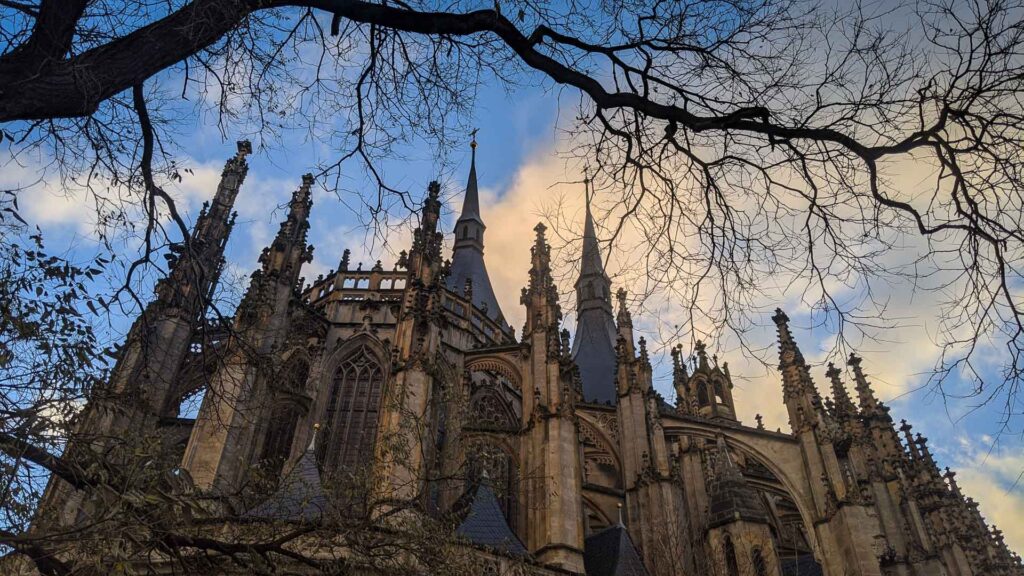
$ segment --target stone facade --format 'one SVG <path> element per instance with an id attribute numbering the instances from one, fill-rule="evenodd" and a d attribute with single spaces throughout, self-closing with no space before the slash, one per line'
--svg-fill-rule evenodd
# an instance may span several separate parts
<path id="1" fill-rule="evenodd" d="M 939 472 L 924 438 L 894 424 L 887 407 L 877 399 L 856 355 L 847 362 L 854 376 L 855 401 L 833 365 L 826 374 L 832 398 L 823 400 L 781 310 L 776 313 L 784 403 L 789 411 L 790 431 L 776 432 L 738 422 L 729 368 L 698 345 L 689 358 L 679 346 L 672 353 L 676 405 L 668 404 L 652 386 L 652 370 L 643 338 L 635 339 L 624 292 L 619 290 L 616 308 L 588 208 L 577 294 L 577 334 L 565 332 L 543 224 L 538 224 L 522 300 L 527 320 L 518 335 L 505 321 L 483 262 L 485 228 L 477 192 L 474 143 L 473 165 L 450 259 L 443 254 L 438 185 L 431 183 L 411 246 L 392 269 L 352 267 L 346 250 L 337 269 L 304 286 L 298 272 L 313 252 L 306 242 L 312 179 L 304 177 L 274 243 L 266 249 L 228 331 L 202 329 L 202 298 L 216 282 L 231 221 L 230 208 L 245 176 L 245 145 L 227 165 L 213 206 L 200 217 L 194 236 L 130 335 L 105 402 L 133 402 L 117 419 L 90 405 L 89 424 L 115 430 L 135 426 L 157 427 L 197 488 L 214 494 L 240 491 L 255 474 L 329 477 L 368 464 L 373 491 L 424 498 L 427 510 L 447 510 L 478 494 L 469 508 L 483 514 L 459 529 L 468 539 L 516 539 L 506 549 L 523 553 L 537 570 L 573 574 L 773 576 L 802 574 L 931 576 L 1022 575 L 1021 563 L 958 488 L 952 471 Z M 55 481 L 43 505 L 71 521 L 83 500 Z M 176 417 L 181 399 L 200 389 L 207 391 L 195 421 Z M 387 457 L 392 444 L 404 446 L 403 458 Z M 258 509 L 291 509 L 285 500 Z M 314 447 L 310 444 L 315 424 L 321 428 Z M 316 512 L 295 504 L 303 517 Z"/>

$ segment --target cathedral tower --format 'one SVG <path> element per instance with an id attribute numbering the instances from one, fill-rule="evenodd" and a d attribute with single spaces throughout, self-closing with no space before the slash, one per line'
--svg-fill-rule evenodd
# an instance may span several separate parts
<path id="1" fill-rule="evenodd" d="M 161 458 L 169 457 L 165 451 L 167 440 L 159 426 L 161 419 L 177 417 L 182 398 L 190 392 L 189 383 L 178 376 L 198 333 L 224 263 L 224 250 L 234 222 L 233 206 L 248 169 L 245 157 L 252 152 L 249 141 L 239 141 L 235 156 L 226 161 L 218 187 L 211 204 L 205 204 L 190 235 L 182 243 L 173 246 L 168 256 L 169 272 L 155 287 L 156 298 L 149 303 L 132 325 L 107 385 L 94 391 L 89 403 L 81 415 L 75 440 L 68 448 L 69 455 L 86 450 L 104 451 L 113 447 L 127 456 L 133 449 L 132 443 L 143 442 L 155 433 L 161 436 Z M 56 514 L 59 522 L 73 521 L 83 504 L 84 492 L 72 492 L 71 486 L 53 477 L 40 506 L 40 516 Z"/>
<path id="2" fill-rule="evenodd" d="M 494 293 L 483 258 L 484 250 L 484 234 L 486 227 L 480 215 L 479 195 L 475 162 L 477 143 L 474 136 L 471 146 L 471 165 L 461 214 L 455 225 L 454 231 L 455 239 L 451 267 L 447 282 L 448 289 L 457 293 L 471 295 L 472 303 L 501 324 L 505 324 L 505 320 Z"/>
<path id="3" fill-rule="evenodd" d="M 615 404 L 617 396 L 614 378 L 615 372 L 615 344 L 617 331 L 612 311 L 611 292 L 611 281 L 604 269 L 590 205 L 590 188 L 587 180 L 585 221 L 580 275 L 575 285 L 577 300 L 577 323 L 572 355 L 580 371 L 582 380 L 584 401 L 608 404 Z"/>

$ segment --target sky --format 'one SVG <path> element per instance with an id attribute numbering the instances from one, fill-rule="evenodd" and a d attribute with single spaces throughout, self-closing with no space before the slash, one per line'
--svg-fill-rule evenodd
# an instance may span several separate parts
<path id="1" fill-rule="evenodd" d="M 572 112 L 573 96 L 542 84 L 517 87 L 512 93 L 492 83 L 481 90 L 468 124 L 479 128 L 477 165 L 483 219 L 487 225 L 485 258 L 499 303 L 513 327 L 522 327 L 523 315 L 518 293 L 526 284 L 534 224 L 547 218 L 555 201 L 562 200 L 563 217 L 547 222 L 554 238 L 570 240 L 559 244 L 560 267 L 570 258 L 583 225 L 583 190 L 579 169 L 559 156 L 569 144 L 558 127 L 559 119 Z M 904 286 L 891 286 L 891 308 L 899 320 L 885 342 L 866 344 L 859 352 L 876 393 L 891 407 L 894 419 L 908 419 L 926 438 L 940 465 L 954 468 L 963 491 L 979 501 L 984 516 L 1003 530 L 1012 549 L 1024 552 L 1024 481 L 1024 446 L 1019 429 L 997 435 L 1002 406 L 983 406 L 973 411 L 969 400 L 944 400 L 924 385 L 940 351 L 935 342 L 937 326 L 929 314 L 937 302 Z M 297 134 L 286 133 L 272 150 L 257 150 L 249 160 L 249 172 L 235 206 L 240 215 L 227 249 L 228 277 L 244 278 L 257 267 L 258 252 L 271 241 L 283 216 L 282 207 L 305 173 L 331 152 Z M 24 217 L 42 228 L 50 250 L 85 258 L 97 252 L 93 200 L 81 192 L 57 189 L 45 168 L 46 154 L 24 156 L 14 163 L 6 142 L 0 150 L 0 189 L 19 187 Z M 408 229 L 396 230 L 384 244 L 367 231 L 349 199 L 318 189 L 315 198 L 309 238 L 315 249 L 314 260 L 302 273 L 309 280 L 336 267 L 344 248 L 352 249 L 352 264 L 372 265 L 378 258 L 390 269 L 398 252 L 410 246 Z M 196 217 L 203 201 L 212 198 L 224 161 L 234 153 L 234 134 L 222 134 L 207 116 L 195 115 L 195 121 L 176 136 L 187 154 L 178 163 L 191 169 L 172 189 L 190 222 Z M 736 386 L 734 396 L 740 420 L 752 426 L 755 414 L 763 414 L 767 428 L 788 428 L 778 374 L 754 358 L 747 358 L 734 341 L 708 343 L 729 364 Z M 794 335 L 809 363 L 820 391 L 828 393 L 823 364 L 835 338 L 832 327 L 817 321 L 799 298 L 782 285 L 763 302 L 762 324 L 746 336 L 774 355 L 776 340 L 770 314 L 779 305 L 789 314 Z M 454 166 L 440 170 L 431 151 L 408 152 L 382 164 L 390 178 L 422 197 L 430 180 L 441 179 L 445 200 L 444 229 L 450 231 L 460 205 L 469 166 L 469 134 L 463 135 L 466 145 L 453 153 Z M 634 312 L 635 331 L 655 343 L 656 387 L 667 399 L 675 396 L 671 386 L 665 329 L 685 303 L 655 300 L 642 303 L 649 315 Z M 890 175 L 913 185 L 927 169 L 910 163 L 889 167 Z M 616 288 L 626 280 L 619 274 L 630 254 L 613 251 L 605 255 Z M 985 370 L 996 371 L 999 359 L 995 347 L 979 364 Z M 112 342 L 120 338 L 127 323 L 115 322 L 106 330 Z M 560 288 L 567 297 L 572 287 L 571 272 Z M 608 234 L 598 211 L 598 234 Z M 683 352 L 689 353 L 691 342 L 686 339 Z"/>

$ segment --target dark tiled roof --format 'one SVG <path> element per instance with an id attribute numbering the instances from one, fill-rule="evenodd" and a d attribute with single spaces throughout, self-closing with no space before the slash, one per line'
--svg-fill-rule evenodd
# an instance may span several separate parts
<path id="1" fill-rule="evenodd" d="M 326 510 L 328 505 L 317 466 L 313 448 L 307 450 L 284 478 L 276 491 L 268 498 L 245 513 L 245 517 L 300 522 L 317 522 Z"/>
<path id="2" fill-rule="evenodd" d="M 816 562 L 811 554 L 806 554 L 793 558 L 783 558 L 781 561 L 781 572 L 783 576 L 823 576 L 823 571 L 821 566 Z"/>
<path id="3" fill-rule="evenodd" d="M 621 523 L 617 523 L 585 539 L 584 565 L 587 576 L 648 576 L 647 570 L 626 529 Z"/>
<path id="4" fill-rule="evenodd" d="M 515 556 L 527 556 L 527 551 L 517 536 L 513 533 L 506 520 L 492 488 L 484 481 L 477 485 L 472 496 L 472 500 L 468 512 L 456 531 L 458 535 L 477 545 Z"/>
<path id="5" fill-rule="evenodd" d="M 600 308 L 594 308 L 585 311 L 578 316 L 576 333 L 573 345 L 573 359 L 579 368 L 585 401 L 603 404 L 615 404 L 617 397 L 615 381 L 616 366 L 616 354 L 614 346 L 614 323 L 610 313 Z"/>
<path id="6" fill-rule="evenodd" d="M 457 294 L 463 294 L 467 278 L 471 281 L 473 294 L 472 299 L 474 305 L 482 309 L 486 307 L 486 314 L 489 318 L 500 321 L 504 324 L 504 318 L 490 282 L 482 252 L 472 247 L 459 247 L 453 253 L 451 268 L 447 281 L 448 288 Z"/>

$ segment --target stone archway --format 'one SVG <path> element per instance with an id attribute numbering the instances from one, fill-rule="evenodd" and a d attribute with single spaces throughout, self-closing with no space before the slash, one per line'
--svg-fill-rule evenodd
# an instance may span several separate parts
<path id="1" fill-rule="evenodd" d="M 719 435 L 723 436 L 730 448 L 761 463 L 771 472 L 797 509 L 802 520 L 803 531 L 818 562 L 824 564 L 823 550 L 815 527 L 816 511 L 809 481 L 804 474 L 803 455 L 798 441 L 790 435 L 746 428 L 714 427 L 694 425 L 687 423 L 666 421 L 665 429 L 666 437 L 680 435 L 712 441 Z"/>
<path id="2" fill-rule="evenodd" d="M 522 375 L 518 366 L 506 357 L 499 355 L 489 354 L 489 355 L 474 357 L 468 357 L 465 361 L 464 366 L 464 370 L 471 372 L 480 371 L 487 371 L 496 373 L 506 377 L 516 390 L 522 390 Z"/>

